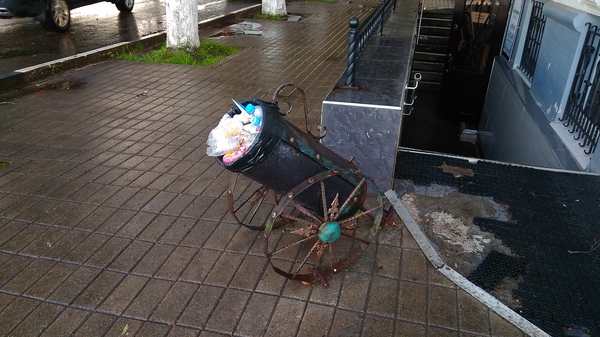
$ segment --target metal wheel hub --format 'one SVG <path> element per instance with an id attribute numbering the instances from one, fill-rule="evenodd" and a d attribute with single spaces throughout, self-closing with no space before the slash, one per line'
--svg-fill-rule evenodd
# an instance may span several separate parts
<path id="1" fill-rule="evenodd" d="M 320 226 L 318 236 L 321 241 L 325 243 L 330 243 L 334 242 L 339 239 L 341 233 L 341 229 L 340 224 L 336 221 L 333 221 L 324 223 Z"/>

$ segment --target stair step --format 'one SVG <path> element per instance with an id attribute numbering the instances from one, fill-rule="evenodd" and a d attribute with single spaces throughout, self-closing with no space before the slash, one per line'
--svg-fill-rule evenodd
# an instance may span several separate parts
<path id="1" fill-rule="evenodd" d="M 418 92 L 420 91 L 435 92 L 439 92 L 441 87 L 441 83 L 425 81 L 421 80 L 417 89 L 417 102 L 418 100 Z"/>
<path id="2" fill-rule="evenodd" d="M 445 55 L 447 51 L 447 46 L 445 45 L 422 44 L 417 44 L 415 47 L 415 51 L 418 52 L 423 52 L 432 53 L 443 54 Z"/>
<path id="3" fill-rule="evenodd" d="M 426 52 L 416 51 L 413 56 L 413 60 L 440 63 L 444 63 L 446 58 L 446 54 L 436 53 L 432 53 Z"/>
<path id="4" fill-rule="evenodd" d="M 444 64 L 442 63 L 431 62 L 423 61 L 413 60 L 412 66 L 412 70 L 419 71 L 441 72 L 442 72 L 444 68 Z"/>
<path id="5" fill-rule="evenodd" d="M 428 26 L 422 25 L 420 31 L 421 34 L 425 35 L 436 36 L 440 36 L 449 37 L 451 32 L 451 28 L 450 27 L 446 27 Z"/>
<path id="6" fill-rule="evenodd" d="M 423 9 L 423 17 L 432 18 L 452 19 L 453 17 L 453 9 L 433 10 L 429 10 L 425 9 L 424 11 Z"/>
<path id="7" fill-rule="evenodd" d="M 449 41 L 449 37 L 447 36 L 436 36 L 420 34 L 419 39 L 419 44 L 436 45 L 440 45 L 447 46 Z"/>
<path id="8" fill-rule="evenodd" d="M 420 73 L 422 78 L 421 82 L 425 81 L 426 82 L 437 83 L 441 83 L 443 77 L 443 73 L 441 72 L 420 71 L 418 71 L 413 68 L 412 70 L 411 68 L 411 78 L 413 78 L 415 73 Z"/>
<path id="9" fill-rule="evenodd" d="M 416 46 L 411 71 L 411 78 L 417 72 L 421 74 L 422 79 L 419 84 L 417 91 L 439 92 L 441 87 L 448 43 L 451 32 L 451 28 L 453 15 L 453 10 L 448 9 L 442 10 L 425 10 L 422 17 L 418 44 Z"/>
<path id="10" fill-rule="evenodd" d="M 421 24 L 422 26 L 441 27 L 445 27 L 450 28 L 452 25 L 452 19 L 431 18 L 424 17 L 423 16 L 421 20 Z"/>

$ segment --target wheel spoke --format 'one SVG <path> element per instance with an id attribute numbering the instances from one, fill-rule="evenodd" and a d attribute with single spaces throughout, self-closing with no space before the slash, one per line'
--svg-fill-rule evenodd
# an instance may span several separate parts
<path id="1" fill-rule="evenodd" d="M 258 203 L 262 203 L 262 201 L 266 196 L 268 190 L 266 187 L 262 186 L 256 190 L 248 197 L 246 199 L 239 203 L 239 206 L 233 211 L 235 212 L 239 211 L 246 203 L 250 202 L 251 204 Z"/>
<path id="2" fill-rule="evenodd" d="M 294 273 L 293 272 L 293 277 L 297 277 L 296 276 L 298 273 L 306 263 L 309 257 L 311 256 L 313 251 L 319 246 L 320 241 L 316 241 L 311 248 L 302 262 L 298 267 Z"/>
<path id="3" fill-rule="evenodd" d="M 360 213 L 353 216 L 344 220 L 340 221 L 340 224 L 341 226 L 345 224 L 356 220 L 375 211 L 377 211 L 381 209 L 382 208 L 381 204 L 380 206 L 378 206 L 368 210 L 362 211 Z"/>
<path id="4" fill-rule="evenodd" d="M 270 253 L 269 256 L 272 256 L 288 249 L 296 246 L 302 243 L 307 241 L 315 236 L 316 235 L 312 235 L 297 241 L 293 243 L 280 248 Z"/>
<path id="5" fill-rule="evenodd" d="M 328 217 L 328 221 L 334 221 L 334 219 L 337 219 L 339 212 L 339 207 L 338 209 L 339 203 L 339 194 L 338 192 L 332 202 L 331 207 L 327 212 L 329 216 Z"/>
<path id="6" fill-rule="evenodd" d="M 316 258 L 318 264 L 321 265 L 322 260 L 325 252 L 325 250 L 328 245 L 320 241 L 318 241 L 318 246 Z"/>
<path id="7" fill-rule="evenodd" d="M 329 254 L 329 258 L 330 262 L 329 265 L 332 273 L 334 273 L 337 271 L 334 268 L 334 264 L 333 252 L 332 245 L 328 245 Z"/>
<path id="8" fill-rule="evenodd" d="M 299 222 L 306 225 L 307 228 L 318 228 L 319 224 L 316 224 L 308 220 L 297 217 L 290 214 L 284 213 L 283 212 L 280 216 L 285 219 Z"/>
<path id="9" fill-rule="evenodd" d="M 370 244 L 370 241 L 365 240 L 357 237 L 350 234 L 344 233 L 342 231 L 341 236 L 342 236 L 346 238 L 351 239 L 351 240 L 360 242 L 365 244 L 368 245 Z"/>
<path id="10" fill-rule="evenodd" d="M 325 185 L 323 181 L 320 181 L 321 194 L 323 211 L 323 217 L 324 219 L 328 219 L 327 212 L 327 205 Z"/>
<path id="11" fill-rule="evenodd" d="M 263 202 L 266 197 L 268 191 L 265 187 L 261 187 L 252 194 L 251 197 L 250 204 L 255 206 L 252 206 L 252 210 L 250 216 L 251 217 L 247 220 L 250 224 L 253 220 L 260 208 Z M 246 201 L 237 208 L 235 212 L 236 212 L 248 202 L 248 198 Z"/>
<path id="12" fill-rule="evenodd" d="M 263 230 L 265 226 L 263 221 L 254 220 L 264 206 L 271 207 L 273 206 L 265 202 L 266 199 L 269 194 L 269 188 L 262 186 L 255 189 L 249 196 L 239 199 L 242 201 L 234 202 L 234 194 L 235 188 L 239 175 L 234 173 L 231 177 L 227 191 L 228 210 L 237 223 L 253 230 Z M 249 192 L 255 187 L 248 187 L 245 190 Z M 277 196 L 273 191 L 274 199 L 276 202 Z M 243 192 L 242 190 L 241 195 L 248 194 Z M 282 225 L 277 224 L 276 229 Z"/>
<path id="13" fill-rule="evenodd" d="M 365 182 L 367 180 L 364 178 L 362 178 L 360 182 L 357 185 L 352 192 L 346 199 L 340 208 L 342 211 L 345 210 L 348 205 L 349 205 L 350 201 L 355 201 L 353 200 L 356 195 Z M 333 221 L 337 220 L 337 216 L 336 218 L 331 220 L 332 221 Z"/>
<path id="14" fill-rule="evenodd" d="M 294 207 L 300 211 L 305 215 L 309 217 L 315 221 L 317 223 L 321 224 L 324 220 L 320 218 L 315 215 L 309 210 L 301 205 L 294 203 Z"/>

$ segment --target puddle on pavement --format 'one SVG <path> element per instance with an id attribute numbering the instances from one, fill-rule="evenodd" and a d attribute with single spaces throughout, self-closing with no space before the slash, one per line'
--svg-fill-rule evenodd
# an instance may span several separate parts
<path id="1" fill-rule="evenodd" d="M 42 83 L 31 87 L 35 93 L 46 91 L 57 91 L 75 89 L 82 87 L 85 83 L 77 81 L 59 81 L 61 82 L 49 83 Z"/>
<path id="2" fill-rule="evenodd" d="M 499 219 L 505 221 L 510 221 L 510 216 L 504 207 L 490 198 L 463 194 L 456 191 L 449 191 L 449 193 L 438 196 L 425 195 L 417 193 L 406 193 L 400 198 L 415 221 L 421 225 L 423 230 L 446 264 L 467 278 L 482 263 L 484 259 L 492 250 L 508 256 L 512 255 L 510 248 L 505 245 L 491 233 L 480 229 L 477 225 L 473 224 L 473 219 L 477 217 Z M 512 291 L 517 288 L 521 280 L 520 276 L 516 278 L 505 277 L 494 288 L 490 293 L 507 305 L 512 308 L 517 308 L 520 304 L 512 297 Z M 464 175 L 469 172 L 452 172 Z"/>
<path id="3" fill-rule="evenodd" d="M 226 26 L 223 30 L 209 36 L 213 38 L 226 36 L 247 35 L 261 36 L 263 32 L 261 28 L 261 24 L 256 22 L 250 21 L 244 21 L 240 22 Z M 273 21 L 292 22 L 298 22 L 306 20 L 311 14 L 301 13 L 303 14 L 293 14 L 289 13 L 285 19 L 279 20 L 275 20 Z M 260 19 L 263 20 L 270 20 L 268 19 Z"/>
<path id="4" fill-rule="evenodd" d="M 36 83 L 30 84 L 23 87 L 17 88 L 11 91 L 4 93 L 0 95 L 0 103 L 5 104 L 15 104 L 14 99 L 22 97 L 27 95 L 34 94 L 43 94 L 48 92 L 79 89 L 87 84 L 81 81 L 61 80 L 63 81 L 59 81 Z"/>

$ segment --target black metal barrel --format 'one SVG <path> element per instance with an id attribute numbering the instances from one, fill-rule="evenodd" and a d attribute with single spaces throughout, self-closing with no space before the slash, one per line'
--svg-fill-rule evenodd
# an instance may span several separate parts
<path id="1" fill-rule="evenodd" d="M 244 106 L 251 103 L 262 108 L 263 114 L 262 127 L 256 138 L 246 153 L 235 161 L 230 163 L 223 163 L 222 157 L 217 157 L 217 162 L 228 170 L 245 176 L 280 194 L 284 194 L 313 176 L 325 171 L 337 169 L 354 169 L 350 163 L 293 125 L 283 118 L 276 103 L 265 102 L 257 99 L 250 99 L 243 102 Z M 327 199 L 329 206 L 337 194 L 341 203 L 348 198 L 359 182 L 359 174 L 343 174 L 324 180 Z M 297 202 L 313 211 L 322 212 L 321 190 L 319 184 L 315 184 L 293 199 Z M 366 184 L 361 187 L 359 197 L 345 210 L 341 210 L 350 216 L 361 207 L 366 195 Z M 241 113 L 237 107 L 233 107 L 227 112 L 230 116 Z"/>

